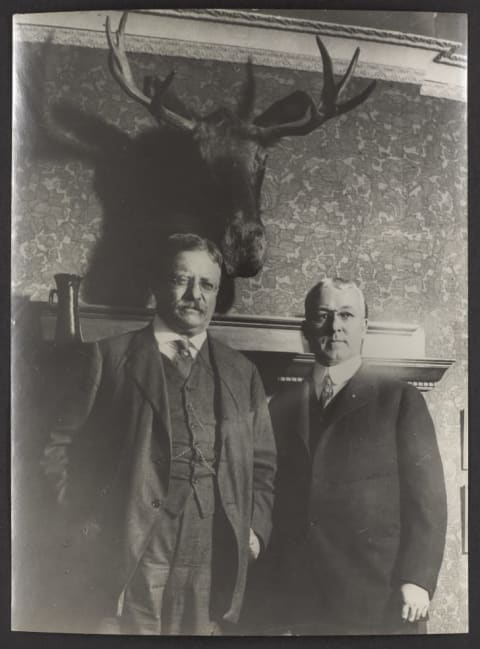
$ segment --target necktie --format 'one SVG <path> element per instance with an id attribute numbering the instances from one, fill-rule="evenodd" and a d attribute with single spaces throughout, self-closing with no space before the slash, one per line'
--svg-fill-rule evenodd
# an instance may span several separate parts
<path id="1" fill-rule="evenodd" d="M 325 408 L 328 403 L 333 396 L 334 392 L 333 386 L 333 382 L 327 370 L 327 372 L 323 380 L 322 390 L 319 399 L 320 404 L 322 408 Z"/>
<path id="2" fill-rule="evenodd" d="M 172 360 L 173 363 L 183 377 L 187 379 L 190 374 L 194 360 L 191 354 L 188 341 L 182 338 L 173 341 L 175 348 L 175 355 Z"/>

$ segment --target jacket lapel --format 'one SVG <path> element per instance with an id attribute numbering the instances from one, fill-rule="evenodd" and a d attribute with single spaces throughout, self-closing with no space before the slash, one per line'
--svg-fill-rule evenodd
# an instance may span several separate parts
<path id="1" fill-rule="evenodd" d="M 297 432 L 303 443 L 308 454 L 310 454 L 310 446 L 309 442 L 310 436 L 310 404 L 312 396 L 313 384 L 313 375 L 311 374 L 298 386 L 301 391 L 299 402 L 300 406 L 299 411 L 299 416 Z"/>
<path id="2" fill-rule="evenodd" d="M 374 397 L 375 391 L 375 387 L 374 382 L 369 374 L 367 369 L 362 365 L 346 385 L 333 399 L 328 405 L 325 411 L 326 419 L 328 428 L 335 425 L 343 418 L 362 407 Z"/>
<path id="3" fill-rule="evenodd" d="M 144 398 L 148 400 L 158 415 L 166 430 L 170 435 L 168 400 L 167 388 L 162 358 L 157 345 L 153 331 L 153 323 L 136 333 L 128 351 L 125 366 L 125 372 L 135 383 Z"/>
<path id="4" fill-rule="evenodd" d="M 245 377 L 239 376 L 237 367 L 232 362 L 231 356 L 228 349 L 218 344 L 208 335 L 208 340 L 211 362 L 216 374 L 216 380 L 219 394 L 218 405 L 217 422 L 219 425 L 220 445 L 222 445 L 229 428 L 228 421 L 237 419 L 239 415 L 240 409 L 236 395 L 236 387 Z"/>

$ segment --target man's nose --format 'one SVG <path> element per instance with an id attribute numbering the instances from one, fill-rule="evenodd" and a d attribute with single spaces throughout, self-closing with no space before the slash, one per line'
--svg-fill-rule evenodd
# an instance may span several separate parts
<path id="1" fill-rule="evenodd" d="M 337 331 L 341 329 L 343 324 L 341 319 L 339 316 L 339 314 L 334 311 L 329 313 L 329 317 L 327 319 L 327 326 L 328 330 L 333 331 Z"/>
<path id="2" fill-rule="evenodd" d="M 188 298 L 192 298 L 196 300 L 200 299 L 202 297 L 202 293 L 200 289 L 200 283 L 197 281 L 193 280 L 188 283 L 186 291 L 186 295 Z"/>

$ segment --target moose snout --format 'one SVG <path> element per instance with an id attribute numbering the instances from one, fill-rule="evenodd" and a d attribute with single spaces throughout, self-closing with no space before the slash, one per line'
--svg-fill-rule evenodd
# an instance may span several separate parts
<path id="1" fill-rule="evenodd" d="M 266 251 L 266 235 L 264 226 L 260 220 L 253 222 L 245 222 L 237 218 L 234 223 L 228 224 L 220 244 L 224 260 L 225 270 L 229 276 L 251 277 L 255 276 L 262 267 L 264 262 Z"/>

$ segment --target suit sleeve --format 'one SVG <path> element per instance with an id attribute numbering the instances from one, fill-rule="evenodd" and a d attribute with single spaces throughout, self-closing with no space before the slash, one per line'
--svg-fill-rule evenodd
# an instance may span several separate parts
<path id="1" fill-rule="evenodd" d="M 409 385 L 402 395 L 398 423 L 398 448 L 401 508 L 401 533 L 400 550 L 397 575 L 399 581 L 417 584 L 428 590 L 431 597 L 435 589 L 444 551 L 447 517 L 444 475 L 433 423 L 422 395 L 414 388 Z"/>
<path id="2" fill-rule="evenodd" d="M 269 543 L 272 526 L 272 514 L 274 499 L 274 484 L 276 468 L 276 451 L 268 406 L 262 382 L 258 370 L 254 367 L 252 379 L 251 393 L 253 416 L 254 445 L 253 454 L 253 510 L 251 527 L 261 539 L 264 547 Z"/>
<path id="3" fill-rule="evenodd" d="M 102 357 L 97 343 L 84 346 L 80 362 L 86 365 L 81 377 L 70 386 L 63 399 L 43 453 L 41 464 L 44 474 L 53 490 L 56 501 L 61 504 L 66 503 L 69 471 L 70 449 L 78 431 L 83 427 L 92 409 L 102 373 Z"/>

